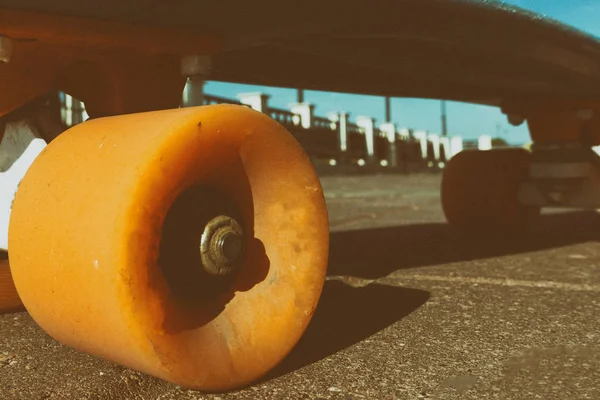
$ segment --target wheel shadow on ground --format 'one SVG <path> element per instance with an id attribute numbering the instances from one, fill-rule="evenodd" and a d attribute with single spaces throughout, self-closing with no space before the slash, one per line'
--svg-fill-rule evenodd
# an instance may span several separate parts
<path id="1" fill-rule="evenodd" d="M 430 298 L 430 293 L 423 290 L 390 286 L 373 283 L 363 287 L 354 287 L 337 280 L 328 280 L 325 284 L 319 305 L 306 332 L 286 359 L 264 379 L 269 380 L 284 375 L 332 355 L 373 335 L 400 320 L 422 306 Z"/>
<path id="2" fill-rule="evenodd" d="M 340 232 L 331 233 L 330 250 L 329 275 L 343 275 L 369 279 L 374 279 L 386 276 L 396 270 L 489 258 L 555 248 L 592 241 L 600 241 L 600 214 L 592 211 L 543 214 L 540 221 L 532 231 L 522 237 L 507 237 L 492 239 L 468 238 L 456 233 L 445 223 L 433 223 Z"/>
<path id="3" fill-rule="evenodd" d="M 543 215 L 537 227 L 524 238 L 505 238 L 492 240 L 470 239 L 458 235 L 445 223 L 416 224 L 396 227 L 337 232 L 331 234 L 330 256 L 328 274 L 350 277 L 373 279 L 385 276 L 394 271 L 401 269 L 482 259 L 560 247 L 580 243 L 600 240 L 600 215 L 594 212 L 568 212 Z M 371 336 L 406 317 L 428 301 L 430 292 L 416 289 L 390 286 L 374 282 L 362 287 L 351 286 L 339 280 L 328 280 L 325 284 L 320 303 L 306 332 L 287 358 L 262 380 L 266 381 L 284 375 L 330 356 Z"/>

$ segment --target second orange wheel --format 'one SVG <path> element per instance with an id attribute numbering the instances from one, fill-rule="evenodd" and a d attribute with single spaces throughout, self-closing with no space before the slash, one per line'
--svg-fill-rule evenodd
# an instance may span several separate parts
<path id="1" fill-rule="evenodd" d="M 92 120 L 73 127 L 49 144 L 36 160 L 20 185 L 13 207 L 9 235 L 12 274 L 19 294 L 30 315 L 47 333 L 64 344 L 190 388 L 214 391 L 242 387 L 263 375 L 283 359 L 299 339 L 314 313 L 325 277 L 328 249 L 328 223 L 322 187 L 308 158 L 294 138 L 271 118 L 245 107 L 222 105 L 136 114 Z"/>
<path id="2" fill-rule="evenodd" d="M 23 305 L 16 290 L 12 277 L 8 260 L 0 260 L 0 313 L 22 311 Z"/>

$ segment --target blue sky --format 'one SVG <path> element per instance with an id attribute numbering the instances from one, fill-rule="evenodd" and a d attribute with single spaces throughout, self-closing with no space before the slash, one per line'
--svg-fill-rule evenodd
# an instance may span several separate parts
<path id="1" fill-rule="evenodd" d="M 528 141 L 528 134 L 525 125 L 513 127 L 508 124 L 505 117 L 497 108 L 448 101 L 447 106 L 449 135 L 459 134 L 468 139 L 484 134 L 503 137 L 511 143 L 518 144 Z M 557 20 L 594 35 L 600 37 L 600 0 L 508 0 L 503 2 L 527 9 Z M 351 118 L 361 114 L 375 117 L 377 124 L 384 121 L 384 99 L 380 97 L 311 91 L 305 91 L 305 100 L 316 105 L 316 114 L 324 116 L 331 111 L 350 111 Z M 396 98 L 392 100 L 392 118 L 399 126 L 436 132 L 441 132 L 440 113 L 440 102 L 435 100 Z M 275 107 L 285 108 L 296 100 L 296 90 L 290 89 L 243 85 L 217 82 L 207 82 L 205 89 L 207 94 L 235 98 L 237 93 L 261 91 L 271 95 L 270 104 Z"/>

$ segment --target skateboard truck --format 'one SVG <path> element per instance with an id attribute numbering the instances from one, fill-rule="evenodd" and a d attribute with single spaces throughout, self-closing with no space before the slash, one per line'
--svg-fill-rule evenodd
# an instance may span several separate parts
<path id="1" fill-rule="evenodd" d="M 48 107 L 48 98 L 40 98 L 0 118 L 0 250 L 6 251 L 8 247 L 8 227 L 13 201 L 20 182 L 31 165 L 48 143 L 61 133 L 64 129 L 53 117 L 51 107 Z M 0 35 L 0 53 L 2 53 L 2 39 Z"/>
<path id="2" fill-rule="evenodd" d="M 5 122 L 0 121 L 0 133 L 2 133 L 2 140 L 0 143 L 0 249 L 5 251 L 8 250 L 8 230 L 13 201 L 20 182 L 34 160 L 46 146 L 46 142 L 41 136 L 36 126 L 31 120 L 25 119 Z"/>
<path id="3" fill-rule="evenodd" d="M 519 202 L 524 205 L 544 207 L 574 207 L 595 208 L 600 207 L 600 157 L 591 147 L 599 144 L 598 131 L 599 117 L 596 112 L 597 104 L 582 100 L 549 100 L 536 102 L 513 102 L 502 106 L 510 124 L 517 126 L 526 121 L 533 141 L 530 160 L 528 175 L 519 187 Z"/>
<path id="4" fill-rule="evenodd" d="M 546 207 L 572 207 L 595 208 L 600 207 L 600 157 L 591 148 L 576 144 L 533 144 L 532 153 L 528 179 L 523 182 L 519 189 L 519 200 L 522 204 Z"/>

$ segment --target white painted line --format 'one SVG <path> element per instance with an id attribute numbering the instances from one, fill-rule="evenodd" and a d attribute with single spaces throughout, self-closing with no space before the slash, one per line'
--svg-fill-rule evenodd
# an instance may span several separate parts
<path id="1" fill-rule="evenodd" d="M 385 279 L 404 280 L 416 280 L 442 282 L 472 284 L 482 284 L 511 287 L 522 287 L 541 288 L 561 290 L 571 291 L 600 292 L 600 285 L 596 284 L 583 284 L 549 281 L 540 281 L 522 280 L 506 278 L 465 277 L 455 276 L 419 275 L 408 274 L 403 276 L 391 277 Z"/>
<path id="2" fill-rule="evenodd" d="M 378 284 L 389 285 L 389 280 L 398 281 L 427 281 L 468 284 L 472 285 L 477 284 L 511 287 L 520 287 L 550 289 L 570 291 L 591 292 L 600 292 L 600 284 L 582 284 L 561 282 L 549 281 L 534 281 L 503 278 L 465 277 L 429 275 L 407 274 L 408 275 L 391 276 L 380 278 L 376 280 L 346 276 L 328 276 L 326 280 L 332 280 L 341 281 L 353 287 L 363 287 L 374 282 Z"/>

